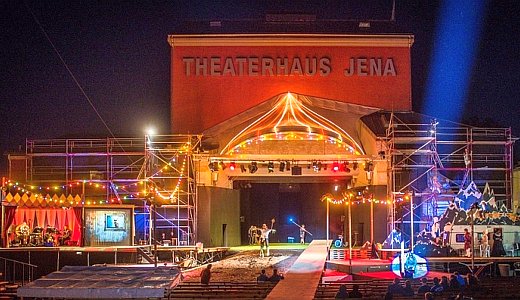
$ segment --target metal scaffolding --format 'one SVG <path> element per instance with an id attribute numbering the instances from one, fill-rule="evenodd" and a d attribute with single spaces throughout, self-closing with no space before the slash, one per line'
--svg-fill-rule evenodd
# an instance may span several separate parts
<path id="1" fill-rule="evenodd" d="M 428 229 L 433 217 L 437 217 L 442 214 L 449 203 L 459 191 L 473 181 L 482 190 L 487 183 L 498 201 L 510 208 L 512 191 L 512 148 L 514 140 L 511 135 L 511 128 L 476 128 L 433 119 L 413 113 L 389 113 L 385 140 L 387 148 L 386 157 L 388 169 L 388 197 L 394 199 L 408 195 L 413 202 L 413 206 L 404 204 L 394 206 L 389 215 L 389 230 L 394 229 L 397 224 L 414 224 L 422 229 Z"/>
<path id="2" fill-rule="evenodd" d="M 193 245 L 197 239 L 197 192 L 195 163 L 192 155 L 200 150 L 202 136 L 198 135 L 146 135 L 145 140 L 145 159 L 144 178 L 147 185 L 147 190 L 151 193 L 153 200 L 157 207 L 156 211 L 156 223 L 154 227 L 152 213 L 146 223 L 145 232 L 149 233 L 148 240 L 152 241 L 152 228 L 156 229 L 161 235 L 156 237 L 159 239 L 177 241 L 179 245 Z"/>

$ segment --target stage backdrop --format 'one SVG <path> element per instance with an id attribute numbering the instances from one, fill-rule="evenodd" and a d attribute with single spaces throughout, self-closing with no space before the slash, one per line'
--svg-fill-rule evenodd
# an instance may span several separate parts
<path id="1" fill-rule="evenodd" d="M 111 207 L 109 208 L 102 207 L 92 208 L 88 207 L 84 209 L 85 227 L 85 246 L 131 246 L 133 239 L 133 208 L 128 208 Z"/>
<path id="2" fill-rule="evenodd" d="M 413 35 L 322 35 L 284 34 L 238 35 L 170 35 L 169 40 L 171 47 L 171 92 L 172 132 L 181 133 L 199 133 L 281 93 L 291 92 L 390 110 L 411 110 L 411 81 L 410 48 L 413 43 Z"/>

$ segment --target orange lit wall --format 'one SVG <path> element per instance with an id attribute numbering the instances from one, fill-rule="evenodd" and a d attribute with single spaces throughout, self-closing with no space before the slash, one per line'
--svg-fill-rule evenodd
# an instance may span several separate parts
<path id="1" fill-rule="evenodd" d="M 169 42 L 172 47 L 171 62 L 171 99 L 172 133 L 199 133 L 281 93 L 291 92 L 351 103 L 386 109 L 411 110 L 411 83 L 410 48 L 413 42 L 413 37 L 408 35 L 384 36 L 273 35 L 221 36 L 209 35 L 207 36 L 169 36 Z M 276 65 L 272 74 L 267 70 L 261 71 L 263 60 L 267 63 L 287 58 L 290 63 L 295 59 L 301 61 L 301 69 L 297 65 L 285 76 L 285 70 L 276 71 Z M 306 58 L 311 59 L 308 64 L 313 65 L 312 57 L 318 60 L 316 72 L 312 75 L 300 70 L 305 69 Z M 195 73 L 195 59 L 199 59 L 199 65 L 206 59 L 205 69 Z M 233 64 L 233 72 L 223 72 L 226 59 L 231 60 Z M 380 72 L 371 72 L 370 63 L 382 63 Z M 243 64 L 244 59 L 248 60 L 243 66 L 243 73 L 238 75 L 240 60 Z M 258 63 L 249 74 L 249 60 Z M 346 75 L 345 70 L 351 70 L 353 61 L 354 73 Z M 214 68 L 210 66 L 212 57 L 216 62 Z M 326 64 L 320 71 L 319 62 Z"/>

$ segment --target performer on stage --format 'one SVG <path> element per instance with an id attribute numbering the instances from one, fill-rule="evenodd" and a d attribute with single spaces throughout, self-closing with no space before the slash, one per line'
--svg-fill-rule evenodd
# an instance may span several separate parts
<path id="1" fill-rule="evenodd" d="M 493 237 L 494 242 L 491 254 L 492 257 L 496 257 L 505 256 L 506 254 L 505 249 L 504 251 L 503 243 L 502 228 L 494 228 Z"/>
<path id="2" fill-rule="evenodd" d="M 303 223 L 300 228 L 300 244 L 305 244 L 305 235 L 306 233 L 305 226 Z"/>
<path id="3" fill-rule="evenodd" d="M 65 245 L 71 238 L 71 231 L 68 227 L 66 224 L 63 229 L 62 234 L 59 238 L 59 245 Z"/>
<path id="4" fill-rule="evenodd" d="M 28 246 L 29 242 L 30 232 L 30 228 L 26 221 L 16 227 L 15 232 L 17 236 L 20 241 L 22 246 Z"/>
<path id="5" fill-rule="evenodd" d="M 488 231 L 489 230 L 485 229 L 482 235 L 481 242 L 480 248 L 481 246 L 481 256 L 484 257 L 488 257 L 489 255 L 489 251 L 488 253 L 489 244 Z"/>
<path id="6" fill-rule="evenodd" d="M 253 225 L 251 225 L 248 231 L 249 243 L 251 245 L 253 245 L 257 243 L 258 238 L 257 227 Z"/>
<path id="7" fill-rule="evenodd" d="M 260 257 L 264 257 L 264 248 L 266 249 L 266 254 L 265 256 L 269 256 L 270 255 L 269 250 L 269 235 L 273 230 L 274 229 L 269 229 L 265 223 L 262 226 L 261 230 L 260 228 Z"/>
<path id="8" fill-rule="evenodd" d="M 471 257 L 472 253 L 471 249 L 472 245 L 472 240 L 471 235 L 468 229 L 466 227 L 464 230 L 464 247 L 466 254 L 465 256 L 470 257 Z"/>

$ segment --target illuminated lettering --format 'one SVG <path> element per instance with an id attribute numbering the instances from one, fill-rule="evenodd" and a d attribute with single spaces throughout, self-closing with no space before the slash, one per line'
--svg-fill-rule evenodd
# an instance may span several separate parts
<path id="1" fill-rule="evenodd" d="M 224 66 L 223 68 L 222 75 L 225 75 L 230 74 L 231 76 L 235 76 L 236 74 L 233 62 L 233 59 L 229 57 L 228 56 L 225 60 Z"/>
<path id="2" fill-rule="evenodd" d="M 266 76 L 268 74 L 269 76 L 273 76 L 273 71 L 274 61 L 273 59 L 268 57 L 265 57 L 261 59 L 261 74 L 262 76 Z"/>
<path id="3" fill-rule="evenodd" d="M 327 76 L 331 73 L 332 69 L 331 66 L 331 62 L 330 58 L 325 57 L 320 59 L 320 76 Z"/>
<path id="4" fill-rule="evenodd" d="M 218 57 L 212 57 L 210 60 L 210 75 L 213 76 L 219 76 L 221 75 L 221 71 L 220 66 L 221 68 L 220 62 L 220 58 Z"/>
<path id="5" fill-rule="evenodd" d="M 191 74 L 191 65 L 194 61 L 194 58 L 190 57 L 186 57 L 182 59 L 184 60 L 183 61 L 185 66 L 185 72 L 186 76 L 190 76 Z"/>
<path id="6" fill-rule="evenodd" d="M 248 61 L 248 75 L 253 76 L 257 76 L 258 74 L 258 67 L 259 59 L 256 57 L 250 57 Z"/>

